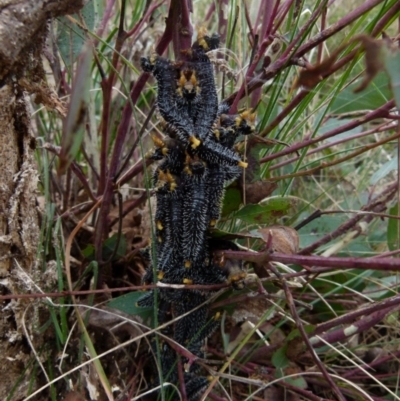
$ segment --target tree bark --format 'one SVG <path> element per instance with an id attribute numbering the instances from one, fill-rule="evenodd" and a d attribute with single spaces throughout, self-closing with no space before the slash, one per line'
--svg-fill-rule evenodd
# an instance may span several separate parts
<path id="1" fill-rule="evenodd" d="M 19 80 L 23 79 L 37 85 L 44 77 L 41 61 L 41 56 L 46 37 L 48 23 L 51 18 L 78 11 L 87 0 L 0 0 L 0 242 L 0 295 L 36 292 L 35 283 L 40 276 L 37 260 L 38 241 L 40 237 L 39 216 L 36 202 L 38 175 L 34 159 L 35 140 L 27 105 L 27 95 L 19 84 Z M 22 400 L 37 384 L 29 382 L 32 378 L 31 364 L 34 355 L 25 335 L 37 349 L 43 345 L 43 340 L 37 331 L 39 311 L 39 304 L 24 300 L 0 301 L 0 400 Z"/>

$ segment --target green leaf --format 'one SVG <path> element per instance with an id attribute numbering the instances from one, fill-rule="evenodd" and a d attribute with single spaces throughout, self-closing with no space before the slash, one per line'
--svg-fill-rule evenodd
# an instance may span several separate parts
<path id="1" fill-rule="evenodd" d="M 230 186 L 225 192 L 225 196 L 224 196 L 222 209 L 221 216 L 226 216 L 232 213 L 233 212 L 238 210 L 242 202 L 242 197 L 241 192 L 239 188 L 235 186 Z"/>
<path id="2" fill-rule="evenodd" d="M 330 111 L 331 113 L 336 114 L 346 113 L 363 110 L 373 110 L 383 105 L 392 97 L 389 88 L 389 81 L 386 74 L 382 72 L 376 76 L 365 90 L 359 93 L 353 93 L 354 89 L 360 85 L 358 81 L 347 87 L 341 92 L 338 95 L 332 104 Z"/>
<path id="3" fill-rule="evenodd" d="M 286 339 L 286 341 L 290 341 L 296 338 L 300 338 L 301 336 L 301 335 L 300 331 L 296 328 L 290 332 Z M 306 325 L 305 324 L 304 329 L 307 334 L 311 334 L 315 329 L 315 326 L 313 325 Z"/>
<path id="4" fill-rule="evenodd" d="M 322 124 L 318 130 L 318 135 L 323 135 L 328 132 L 332 130 L 337 129 L 353 120 L 343 118 L 343 119 L 336 118 L 332 117 L 327 120 L 326 123 Z M 330 138 L 327 138 L 326 141 L 329 142 L 338 141 L 336 140 L 347 138 L 355 134 L 362 132 L 362 128 L 363 127 L 359 126 L 341 133 Z"/>
<path id="5" fill-rule="evenodd" d="M 276 351 L 274 353 L 271 360 L 273 364 L 276 369 L 282 369 L 286 368 L 289 364 L 289 360 L 286 355 L 287 347 L 287 345 L 284 345 L 284 346 L 280 348 Z"/>
<path id="6" fill-rule="evenodd" d="M 300 388 L 305 389 L 309 386 L 304 378 L 305 377 L 300 376 L 298 377 L 289 377 L 284 379 L 284 381 L 291 385 Z"/>
<path id="7" fill-rule="evenodd" d="M 117 245 L 118 235 L 117 233 L 104 241 L 103 245 L 102 254 L 103 260 L 107 260 L 111 257 L 114 252 Z M 127 246 L 126 244 L 126 240 L 125 236 L 121 233 L 120 238 L 117 250 L 115 253 L 113 260 L 117 260 L 124 256 L 126 253 Z"/>
<path id="8" fill-rule="evenodd" d="M 85 130 L 86 116 L 89 100 L 89 91 L 91 83 L 90 76 L 90 71 L 92 55 L 91 49 L 87 48 L 83 54 L 79 64 L 74 78 L 74 82 L 67 116 L 63 124 L 63 129 L 59 159 L 58 174 L 64 174 L 70 165 L 75 159 L 82 143 Z"/>
<path id="9" fill-rule="evenodd" d="M 400 110 L 400 67 L 399 69 L 400 63 L 400 51 L 393 51 L 388 48 L 384 48 L 384 55 L 383 60 L 385 68 L 389 76 L 390 84 L 391 89 L 397 106 Z"/>
<path id="10" fill-rule="evenodd" d="M 61 56 L 66 66 L 71 67 L 82 50 L 85 39 L 85 32 L 76 24 L 67 17 L 61 17 L 58 19 L 57 44 Z M 82 9 L 80 13 L 88 29 L 92 31 L 95 25 L 96 15 L 95 8 L 100 10 L 99 4 L 99 0 L 89 1 Z M 79 21 L 81 20 L 77 14 L 70 15 L 74 20 Z"/>
<path id="11" fill-rule="evenodd" d="M 144 308 L 137 306 L 137 300 L 143 296 L 144 292 L 140 291 L 136 291 L 121 296 L 114 299 L 109 302 L 106 306 L 117 309 L 125 313 L 142 317 L 144 321 L 146 321 L 151 318 L 152 318 L 153 314 L 153 308 Z"/>
<path id="12" fill-rule="evenodd" d="M 293 211 L 297 203 L 296 199 L 289 197 L 275 197 L 269 199 L 265 201 L 261 204 L 253 205 L 255 204 L 246 205 L 235 214 L 235 217 L 247 223 L 266 224 L 270 225 L 276 222 L 278 218 L 287 215 L 291 211 Z"/>
<path id="13" fill-rule="evenodd" d="M 113 236 L 105 240 L 103 244 L 102 251 L 102 260 L 108 260 L 112 256 L 117 245 L 118 234 L 114 234 Z M 127 246 L 125 237 L 122 233 L 119 241 L 118 248 L 113 258 L 113 261 L 118 260 L 126 254 Z M 93 244 L 89 244 L 82 252 L 86 259 L 90 260 L 94 260 L 95 249 Z"/>
<path id="14" fill-rule="evenodd" d="M 393 159 L 390 160 L 385 163 L 372 175 L 370 179 L 370 183 L 371 185 L 375 185 L 382 179 L 388 176 L 388 174 L 394 170 L 397 170 L 398 164 L 397 154 Z"/>
<path id="15" fill-rule="evenodd" d="M 399 242 L 400 232 L 399 220 L 397 219 L 389 219 L 387 230 L 387 242 L 389 250 L 393 251 L 397 249 L 398 249 L 400 241 Z M 389 211 L 389 214 L 393 216 L 398 216 L 398 205 L 394 205 Z"/>

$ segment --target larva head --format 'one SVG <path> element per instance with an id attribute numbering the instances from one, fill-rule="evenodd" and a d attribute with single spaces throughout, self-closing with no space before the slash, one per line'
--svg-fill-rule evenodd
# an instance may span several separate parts
<path id="1" fill-rule="evenodd" d="M 185 98 L 187 100 L 193 100 L 200 92 L 200 86 L 199 86 L 195 71 L 191 70 L 180 70 L 180 76 L 177 82 L 177 92 L 180 96 Z"/>

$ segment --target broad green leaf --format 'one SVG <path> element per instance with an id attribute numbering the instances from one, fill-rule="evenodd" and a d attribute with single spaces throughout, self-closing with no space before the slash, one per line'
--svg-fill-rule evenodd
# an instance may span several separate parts
<path id="1" fill-rule="evenodd" d="M 272 355 L 272 359 L 271 360 L 276 369 L 282 369 L 286 368 L 289 364 L 289 360 L 286 355 L 287 347 L 287 345 L 284 345 L 284 346 L 280 348 Z"/>
<path id="2" fill-rule="evenodd" d="M 354 93 L 353 90 L 360 85 L 358 81 L 350 85 L 341 92 L 338 95 L 332 104 L 330 109 L 330 113 L 335 114 L 347 113 L 364 110 L 373 110 L 383 105 L 392 97 L 389 88 L 389 81 L 387 75 L 382 72 L 375 77 L 365 90 L 359 93 Z"/>
<path id="3" fill-rule="evenodd" d="M 338 226 L 346 221 L 346 217 L 337 215 L 324 215 L 312 221 L 298 231 L 299 235 L 300 243 L 300 248 L 304 248 L 318 240 L 328 233 L 336 229 Z"/>
<path id="4" fill-rule="evenodd" d="M 135 292 L 131 292 L 127 294 L 123 295 L 112 300 L 106 305 L 110 307 L 117 309 L 123 312 L 128 314 L 141 316 L 145 322 L 146 321 L 153 316 L 153 308 L 144 308 L 137 306 L 137 302 L 139 298 L 141 298 L 145 293 L 141 291 L 137 291 Z"/>
<path id="5" fill-rule="evenodd" d="M 120 259 L 122 257 L 126 254 L 126 248 L 127 248 L 125 235 L 121 234 L 118 246 L 116 253 L 115 251 L 116 245 L 117 247 L 118 234 L 114 234 L 114 235 L 104 241 L 103 245 L 102 254 L 103 260 L 108 260 L 113 254 L 115 252 L 114 260 Z"/>
<path id="6" fill-rule="evenodd" d="M 61 56 L 66 66 L 71 67 L 82 50 L 86 35 L 84 31 L 68 17 L 60 17 L 58 20 L 57 45 Z M 88 29 L 92 31 L 96 23 L 94 22 L 100 18 L 96 18 L 96 10 L 102 11 L 101 0 L 91 0 L 83 7 L 80 13 Z M 80 22 L 79 16 L 75 14 L 71 15 L 71 17 L 75 21 Z"/>
<path id="7" fill-rule="evenodd" d="M 353 120 L 347 119 L 340 119 L 332 117 L 334 118 L 328 118 L 327 122 L 320 126 L 318 133 L 319 136 L 324 134 L 332 130 L 339 128 L 344 125 L 348 123 Z M 362 132 L 362 128 L 363 127 L 359 126 L 347 131 L 346 131 L 342 133 L 326 139 L 329 142 L 336 141 L 343 138 L 346 138 L 352 135 Z"/>
<path id="8" fill-rule="evenodd" d="M 234 186 L 230 186 L 225 192 L 225 195 L 223 199 L 223 204 L 222 209 L 221 216 L 226 216 L 233 212 L 238 210 L 242 202 L 242 198 L 241 191 L 238 187 Z"/>
<path id="9" fill-rule="evenodd" d="M 115 252 L 115 249 L 117 245 L 118 234 L 114 234 L 113 236 L 105 240 L 103 244 L 102 253 L 102 260 L 109 260 L 111 256 L 116 252 L 112 260 L 118 260 L 126 254 L 127 245 L 126 244 L 126 240 L 125 235 L 121 234 L 119 242 L 117 251 Z M 94 255 L 95 249 L 93 245 L 89 244 L 82 252 L 86 259 L 90 260 L 94 260 Z"/>
<path id="10" fill-rule="evenodd" d="M 388 174 L 394 170 L 397 170 L 398 164 L 397 154 L 394 158 L 385 163 L 371 176 L 370 180 L 370 184 L 373 185 L 377 184 L 381 179 L 385 178 Z"/>
<path id="11" fill-rule="evenodd" d="M 400 109 L 400 50 L 393 51 L 386 47 L 384 50 L 384 60 L 383 60 L 385 68 L 389 76 L 390 84 L 391 89 L 398 109 Z"/>
<path id="12" fill-rule="evenodd" d="M 302 375 L 298 377 L 289 377 L 284 379 L 284 381 L 291 385 L 302 389 L 306 389 L 308 386 L 307 382 Z"/>
<path id="13" fill-rule="evenodd" d="M 302 337 L 300 332 L 297 328 L 293 330 L 292 330 L 286 338 L 286 341 L 290 341 L 296 338 Z M 311 334 L 315 329 L 315 326 L 311 325 L 306 325 L 305 324 L 304 329 L 307 334 Z"/>
<path id="14" fill-rule="evenodd" d="M 371 278 L 371 282 L 364 288 L 364 293 L 368 294 L 368 297 L 375 299 L 379 299 L 384 297 L 391 296 L 398 294 L 398 292 L 400 285 L 400 278 L 397 274 L 385 277 L 379 278 Z"/>
<path id="15" fill-rule="evenodd" d="M 399 221 L 398 219 L 394 219 L 390 218 L 388 222 L 387 233 L 387 242 L 388 246 L 391 251 L 398 249 L 400 242 L 400 228 Z M 390 209 L 389 214 L 393 216 L 398 216 L 398 205 L 395 205 Z"/>
<path id="16" fill-rule="evenodd" d="M 292 210 L 293 210 L 297 203 L 296 199 L 289 197 L 276 197 L 268 199 L 261 204 L 253 205 L 255 204 L 246 205 L 235 214 L 235 218 L 237 218 L 243 221 L 248 223 L 263 224 L 272 224 L 277 221 L 280 217 L 287 215 Z"/>

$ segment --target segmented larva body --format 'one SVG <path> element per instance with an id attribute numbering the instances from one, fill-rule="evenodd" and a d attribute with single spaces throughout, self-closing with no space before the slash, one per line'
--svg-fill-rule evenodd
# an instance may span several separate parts
<path id="1" fill-rule="evenodd" d="M 182 252 L 185 263 L 185 267 L 189 268 L 192 264 L 204 259 L 205 255 L 204 253 L 207 243 L 207 231 L 209 224 L 208 208 L 209 202 L 208 170 L 202 161 L 187 164 L 183 177 L 183 181 L 185 196 L 183 204 L 183 225 L 182 248 Z"/>
<path id="2" fill-rule="evenodd" d="M 148 268 L 144 277 L 146 283 L 160 281 L 163 286 L 145 294 L 137 303 L 141 306 L 154 306 L 154 295 L 159 296 L 160 306 L 158 313 L 159 324 L 188 313 L 163 332 L 200 358 L 204 357 L 204 342 L 219 325 L 218 315 L 212 316 L 206 303 L 210 292 L 195 288 L 187 289 L 167 288 L 168 284 L 183 285 L 212 285 L 228 281 L 239 288 L 243 281 L 244 274 L 241 263 L 228 263 L 214 260 L 213 253 L 216 249 L 232 249 L 228 241 L 216 248 L 209 236 L 209 229 L 216 224 L 220 216 L 225 184 L 239 177 L 247 165 L 234 150 L 234 143 L 238 137 L 253 132 L 255 115 L 249 111 L 229 116 L 229 105 L 225 103 L 218 104 L 213 67 L 206 53 L 219 47 L 218 36 L 208 37 L 200 30 L 197 42 L 185 52 L 187 61 L 173 62 L 157 55 L 141 59 L 143 70 L 153 74 L 157 82 L 157 105 L 163 120 L 164 138 L 153 136 L 155 151 L 148 157 L 161 161 L 153 176 L 153 182 L 156 188 L 157 209 L 155 214 L 156 254 L 155 269 Z M 209 382 L 203 377 L 198 377 L 199 366 L 193 365 L 183 375 L 185 381 L 187 401 L 196 401 Z M 165 380 L 178 384 L 177 356 L 168 343 L 162 341 L 161 370 Z"/>

